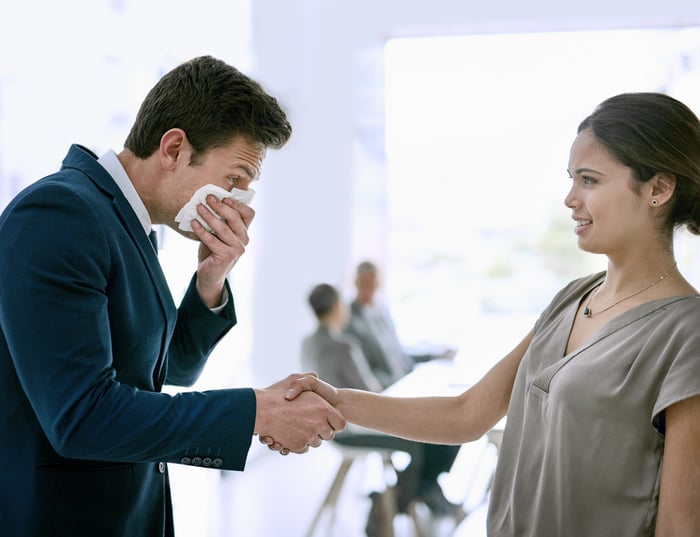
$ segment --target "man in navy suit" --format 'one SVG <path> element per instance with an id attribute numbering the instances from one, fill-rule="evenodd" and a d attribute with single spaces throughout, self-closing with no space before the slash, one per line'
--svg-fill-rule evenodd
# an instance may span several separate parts
<path id="1" fill-rule="evenodd" d="M 0 528 L 3 535 L 33 537 L 173 536 L 172 517 L 166 462 L 243 471 L 253 435 L 275 439 L 274 449 L 301 453 L 344 428 L 344 419 L 316 394 L 290 403 L 283 396 L 292 376 L 265 389 L 243 388 L 181 393 L 173 396 L 160 392 L 164 383 L 189 386 L 197 379 L 212 349 L 236 322 L 233 297 L 226 278 L 248 243 L 248 228 L 255 213 L 250 207 L 228 197 L 206 199 L 212 211 L 199 204 L 198 213 L 211 231 L 194 218 L 191 232 L 178 229 L 173 218 L 199 188 L 209 183 L 230 191 L 234 187 L 245 191 L 258 177 L 266 149 L 284 146 L 292 130 L 276 100 L 235 68 L 211 57 L 198 57 L 177 67 L 163 77 L 146 96 L 122 151 L 98 156 L 82 146 L 71 146 L 60 171 L 36 182 L 17 195 L 0 217 L 0 455 L 5 462 L 0 483 Z M 163 224 L 200 243 L 197 270 L 178 308 L 174 303 L 149 236 L 154 224 Z"/>

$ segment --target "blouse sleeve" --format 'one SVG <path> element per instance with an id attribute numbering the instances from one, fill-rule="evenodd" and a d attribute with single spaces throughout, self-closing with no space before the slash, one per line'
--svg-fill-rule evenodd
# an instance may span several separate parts
<path id="1" fill-rule="evenodd" d="M 700 297 L 690 297 L 677 308 L 669 309 L 663 324 L 668 327 L 660 327 L 660 337 L 657 338 L 659 363 L 664 364 L 663 375 L 660 379 L 659 388 L 652 414 L 652 423 L 662 435 L 665 430 L 664 411 L 670 406 L 683 400 L 700 394 L 700 332 L 697 328 L 700 324 Z"/>

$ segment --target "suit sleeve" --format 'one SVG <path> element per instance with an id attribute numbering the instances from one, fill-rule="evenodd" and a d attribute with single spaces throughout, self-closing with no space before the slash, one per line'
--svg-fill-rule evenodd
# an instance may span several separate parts
<path id="1" fill-rule="evenodd" d="M 121 462 L 180 461 L 188 454 L 208 454 L 220 461 L 219 468 L 243 469 L 251 441 L 255 417 L 255 394 L 250 388 L 186 393 L 173 396 L 137 387 L 137 383 L 118 381 L 113 362 L 109 307 L 112 278 L 103 215 L 94 213 L 93 201 L 64 187 L 50 186 L 16 199 L 0 223 L 0 325 L 21 387 L 48 442 L 59 455 L 70 458 Z M 122 373 L 126 378 L 142 364 L 153 362 L 153 346 L 142 348 L 134 346 L 129 369 Z M 193 366 L 176 360 L 174 376 L 190 374 Z M 186 297 L 181 322 L 186 323 L 195 317 Z M 187 335 L 185 330 L 173 346 L 178 354 Z M 204 346 L 212 344 L 222 333 L 220 327 Z M 190 331 L 203 330 L 194 320 Z"/>
<path id="2" fill-rule="evenodd" d="M 221 312 L 213 313 L 202 301 L 196 289 L 196 274 L 192 279 L 178 310 L 178 316 L 175 330 L 168 352 L 168 365 L 166 383 L 179 386 L 191 386 L 200 376 L 209 356 L 216 345 L 221 339 L 236 323 L 236 319 L 233 296 L 227 280 L 226 285 L 229 299 L 227 304 Z"/>

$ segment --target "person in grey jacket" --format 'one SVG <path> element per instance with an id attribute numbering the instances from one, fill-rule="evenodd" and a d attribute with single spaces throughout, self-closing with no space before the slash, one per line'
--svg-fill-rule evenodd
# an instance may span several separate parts
<path id="1" fill-rule="evenodd" d="M 330 284 L 322 283 L 314 287 L 308 297 L 308 302 L 319 323 L 314 332 L 303 339 L 301 347 L 301 361 L 303 369 L 315 372 L 323 379 L 338 387 L 359 389 L 377 392 L 382 390 L 382 384 L 373 374 L 358 342 L 351 336 L 343 332 L 348 319 L 347 305 L 343 302 L 337 289 Z M 425 503 L 436 516 L 449 515 L 460 516 L 460 507 L 450 502 L 444 495 L 437 480 L 440 473 L 449 471 L 459 450 L 458 446 L 440 445 L 422 443 L 373 432 L 345 430 L 336 435 L 335 441 L 346 445 L 388 448 L 408 453 L 411 459 L 409 465 L 402 471 L 398 473 L 397 490 L 399 512 L 406 512 L 409 502 L 416 500 Z"/>

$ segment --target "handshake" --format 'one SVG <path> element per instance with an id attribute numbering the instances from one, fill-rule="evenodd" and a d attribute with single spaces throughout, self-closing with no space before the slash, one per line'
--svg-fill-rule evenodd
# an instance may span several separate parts
<path id="1" fill-rule="evenodd" d="M 307 452 L 309 447 L 317 447 L 325 440 L 332 440 L 337 432 L 343 431 L 347 421 L 334 406 L 338 400 L 338 391 L 328 384 L 319 380 L 314 372 L 304 374 L 292 374 L 285 379 L 264 389 L 255 389 L 256 399 L 256 416 L 254 434 L 258 435 L 261 443 L 265 444 L 270 449 L 284 455 L 292 452 L 301 454 Z"/>

